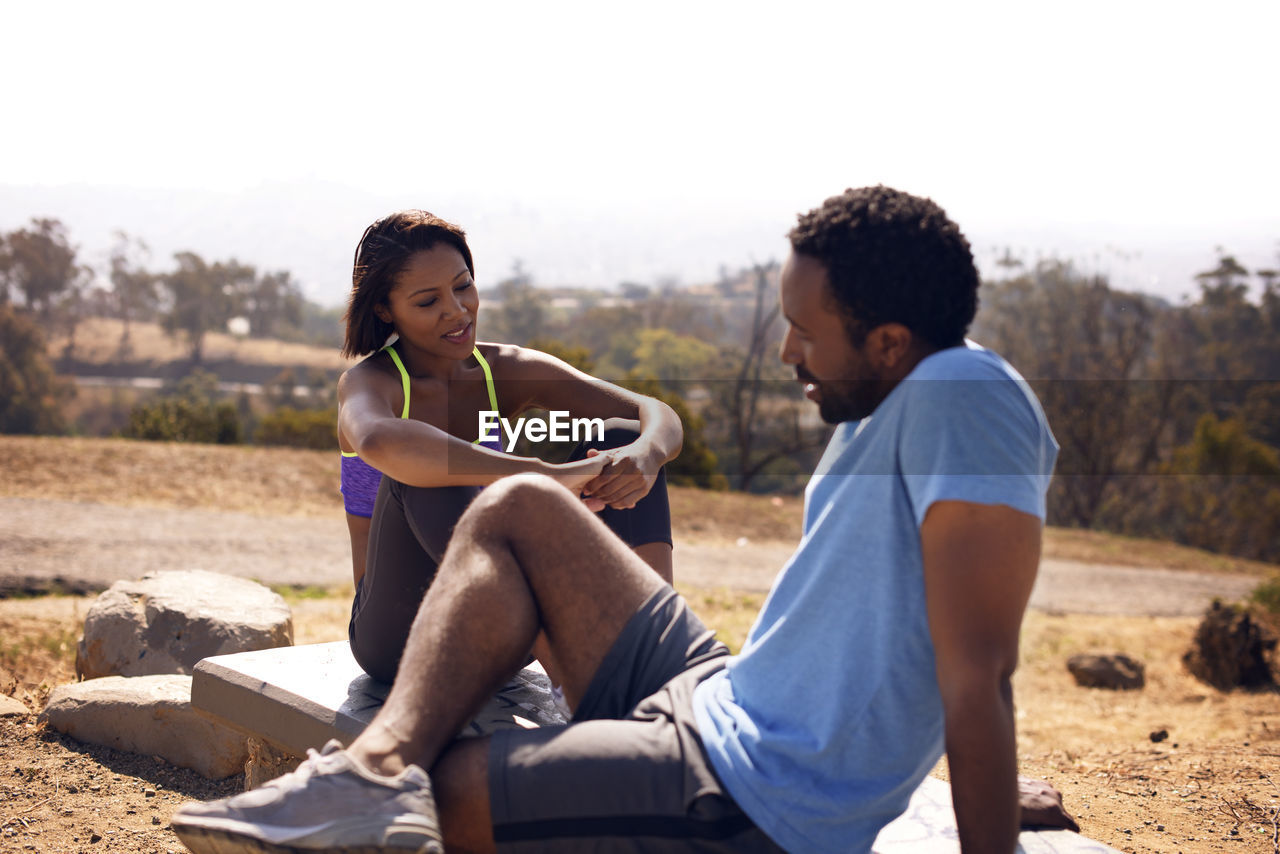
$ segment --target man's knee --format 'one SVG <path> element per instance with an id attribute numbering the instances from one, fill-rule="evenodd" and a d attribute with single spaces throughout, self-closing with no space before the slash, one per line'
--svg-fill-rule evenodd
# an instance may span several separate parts
<path id="1" fill-rule="evenodd" d="M 504 478 L 485 488 L 471 505 L 458 525 L 480 526 L 487 530 L 497 526 L 508 533 L 526 525 L 536 525 L 542 530 L 555 519 L 573 512 L 575 500 L 570 492 L 551 478 L 536 474 L 520 474 Z"/>

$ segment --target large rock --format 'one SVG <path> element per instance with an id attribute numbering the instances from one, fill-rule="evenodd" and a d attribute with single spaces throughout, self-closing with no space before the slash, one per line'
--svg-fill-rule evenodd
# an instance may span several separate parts
<path id="1" fill-rule="evenodd" d="M 1142 663 L 1124 654 L 1102 655 L 1081 654 L 1073 656 L 1067 661 L 1067 666 L 1078 684 L 1083 687 L 1093 687 L 1117 690 L 1131 690 L 1143 688 L 1145 681 L 1145 669 Z"/>
<path id="2" fill-rule="evenodd" d="M 60 686 L 54 689 L 41 719 L 57 730 L 79 740 L 137 754 L 156 755 L 173 764 L 191 769 L 210 779 L 219 779 L 243 772 L 247 756 L 245 736 L 211 720 L 192 708 L 190 701 L 191 677 L 180 675 L 156 675 L 139 677 L 108 677 Z"/>
<path id="3" fill-rule="evenodd" d="M 1271 658 L 1277 646 L 1277 638 L 1263 625 L 1253 619 L 1247 610 L 1224 606 L 1215 600 L 1198 627 L 1191 647 L 1183 656 L 1184 663 L 1194 676 L 1222 691 L 1228 691 L 1236 687 L 1258 688 L 1273 684 Z"/>
<path id="4" fill-rule="evenodd" d="M 197 570 L 150 573 L 137 581 L 120 581 L 101 594 L 89 610 L 77 651 L 76 672 L 84 680 L 113 675 L 191 674 L 196 663 L 209 656 L 292 645 L 293 632 L 290 608 L 278 594 L 255 582 L 241 578 Z"/>

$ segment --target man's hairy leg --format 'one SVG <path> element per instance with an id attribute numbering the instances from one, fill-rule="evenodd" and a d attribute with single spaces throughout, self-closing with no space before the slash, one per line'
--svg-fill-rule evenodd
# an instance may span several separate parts
<path id="1" fill-rule="evenodd" d="M 544 477 L 509 477 L 485 489 L 459 521 L 444 559 L 414 622 L 391 693 L 377 717 L 349 749 L 355 759 L 376 771 L 393 774 L 412 762 L 431 769 L 444 749 L 488 697 L 521 666 L 535 640 L 548 651 L 570 707 L 575 709 L 609 648 L 639 607 L 665 584 L 660 577 L 564 488 Z"/>

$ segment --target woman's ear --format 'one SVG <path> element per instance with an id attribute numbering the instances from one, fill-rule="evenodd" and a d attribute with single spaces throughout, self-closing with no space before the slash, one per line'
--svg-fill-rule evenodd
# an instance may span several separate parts
<path id="1" fill-rule="evenodd" d="M 388 306 L 383 302 L 375 305 L 373 309 L 376 316 L 385 323 L 393 325 L 391 313 Z"/>

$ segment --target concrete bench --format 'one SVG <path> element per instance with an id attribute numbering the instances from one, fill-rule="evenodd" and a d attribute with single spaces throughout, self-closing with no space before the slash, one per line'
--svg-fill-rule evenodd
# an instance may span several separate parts
<path id="1" fill-rule="evenodd" d="M 370 679 L 356 664 L 345 641 L 217 656 L 205 659 L 194 668 L 191 705 L 245 732 L 250 738 L 251 765 L 255 754 L 261 756 L 257 770 L 245 773 L 247 786 L 253 786 L 292 768 L 309 747 L 318 748 L 333 737 L 347 744 L 369 723 L 384 700 L 389 686 Z M 927 777 L 913 796 L 906 812 L 880 832 L 874 851 L 886 854 L 958 854 L 959 850 L 949 784 Z M 522 671 L 493 697 L 461 735 L 483 735 L 501 728 L 551 725 L 564 720 L 551 698 L 549 679 L 536 664 Z M 1024 831 L 1019 838 L 1019 852 L 1026 854 L 1092 854 L 1116 850 L 1068 831 Z"/>
<path id="2" fill-rule="evenodd" d="M 286 647 L 210 657 L 198 662 L 192 677 L 192 706 L 224 721 L 286 753 L 302 757 L 310 747 L 319 748 L 332 737 L 349 744 L 374 717 L 386 697 L 390 686 L 372 679 L 356 664 L 346 641 L 294 647 Z M 501 728 L 539 726 L 566 722 L 551 700 L 549 679 L 536 662 L 519 673 L 490 700 L 461 735 L 484 735 Z"/>

